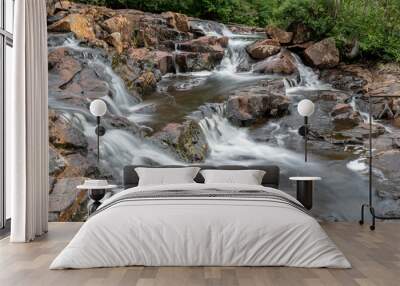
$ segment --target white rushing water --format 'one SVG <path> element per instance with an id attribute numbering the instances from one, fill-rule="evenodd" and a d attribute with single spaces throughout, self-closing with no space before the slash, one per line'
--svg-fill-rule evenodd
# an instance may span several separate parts
<path id="1" fill-rule="evenodd" d="M 225 54 L 218 69 L 221 73 L 234 74 L 239 72 L 242 65 L 245 66 L 249 65 L 249 56 L 245 49 L 249 44 L 253 42 L 253 41 L 247 39 L 235 38 L 230 38 L 229 40 L 227 49 L 225 50 Z"/>
<path id="2" fill-rule="evenodd" d="M 164 164 L 181 164 L 174 157 L 163 150 L 158 146 L 143 138 L 138 134 L 134 134 L 130 131 L 118 129 L 109 129 L 101 139 L 101 161 L 104 166 L 108 166 L 111 171 L 115 172 L 114 177 L 118 178 L 123 167 L 130 164 L 143 164 L 147 163 Z M 79 42 L 74 39 L 67 39 L 61 47 L 65 47 L 83 54 L 86 64 L 95 71 L 108 84 L 112 94 L 101 97 L 107 104 L 109 114 L 125 117 L 135 124 L 151 121 L 151 116 L 141 111 L 152 106 L 152 102 L 141 103 L 127 91 L 124 81 L 113 71 L 110 65 L 103 61 L 96 50 L 79 46 Z M 59 101 L 55 98 L 51 98 L 48 103 L 52 108 L 62 111 L 64 117 L 84 133 L 87 138 L 95 139 L 95 121 L 93 116 L 86 110 L 82 108 L 72 106 Z"/>
<path id="3" fill-rule="evenodd" d="M 336 178 L 344 178 L 342 184 L 344 189 L 352 190 L 354 182 L 346 177 L 342 172 L 345 168 L 330 170 L 324 169 L 322 164 L 315 162 L 310 162 L 305 165 L 303 155 L 285 148 L 285 142 L 288 136 L 295 136 L 283 125 L 271 122 L 265 129 L 277 141 L 273 143 L 257 141 L 253 138 L 249 129 L 232 125 L 225 116 L 225 104 L 211 104 L 210 109 L 203 118 L 198 119 L 199 125 L 206 139 L 209 150 L 205 163 L 212 164 L 236 164 L 240 165 L 271 164 L 276 164 L 283 167 L 282 172 L 300 173 L 304 169 L 316 175 L 321 175 L 325 171 L 334 174 L 329 178 L 324 178 L 324 183 L 334 186 Z M 175 84 L 177 90 L 186 91 L 205 83 L 215 89 L 224 90 L 227 85 L 239 86 L 247 81 L 252 81 L 256 82 L 260 79 L 277 78 L 277 76 L 258 74 L 243 70 L 252 63 L 245 49 L 247 45 L 258 38 L 247 35 L 236 35 L 232 33 L 223 25 L 214 22 L 202 25 L 201 29 L 208 35 L 229 37 L 229 42 L 223 59 L 219 67 L 212 71 L 205 71 L 189 73 L 181 73 L 165 76 L 173 78 L 170 83 Z M 123 166 L 131 164 L 147 164 L 151 163 L 167 165 L 182 164 L 174 156 L 158 145 L 138 134 L 126 130 L 108 128 L 105 136 L 101 138 L 101 146 L 102 164 L 108 166 L 115 178 L 119 178 Z M 107 104 L 110 114 L 126 118 L 138 125 L 145 123 L 152 122 L 152 113 L 158 112 L 153 107 L 153 101 L 138 102 L 128 91 L 123 81 L 112 69 L 110 65 L 104 57 L 98 55 L 98 51 L 80 46 L 76 40 L 68 40 L 62 45 L 83 54 L 88 66 L 97 72 L 100 78 L 108 83 L 111 94 L 101 97 Z M 323 90 L 332 88 L 318 80 L 318 74 L 312 69 L 304 65 L 299 57 L 293 54 L 300 76 L 295 80 L 285 80 L 287 93 L 300 94 L 305 90 Z M 96 121 L 88 111 L 52 98 L 50 103 L 65 113 L 67 118 L 80 129 L 93 142 L 95 138 L 94 130 Z M 347 167 L 361 173 L 364 171 L 365 162 L 361 160 L 356 160 L 348 163 Z M 346 202 L 351 194 L 344 192 L 332 192 L 331 196 L 336 198 L 326 201 L 333 201 L 340 197 Z M 187 93 L 181 92 L 186 96 L 195 96 L 195 93 Z M 335 207 L 333 207 L 327 213 L 336 213 Z M 175 53 L 181 52 L 177 48 Z M 199 102 L 199 106 L 205 102 Z M 178 106 L 184 109 L 184 105 Z"/>
<path id="4" fill-rule="evenodd" d="M 299 77 L 295 79 L 284 79 L 286 89 L 286 93 L 291 94 L 301 93 L 302 91 L 313 90 L 330 90 L 334 89 L 329 85 L 319 80 L 319 76 L 312 68 L 305 65 L 297 54 L 291 53 L 291 54 L 295 60 L 295 64 L 299 74 Z"/>
<path id="5" fill-rule="evenodd" d="M 265 143 L 259 143 L 254 141 L 250 136 L 247 129 L 233 126 L 224 115 L 225 108 L 224 104 L 216 104 L 211 106 L 211 116 L 207 116 L 199 121 L 199 125 L 206 138 L 210 151 L 210 153 L 207 159 L 210 163 L 217 164 L 253 164 L 271 162 L 280 163 L 286 165 L 294 165 L 302 163 L 302 158 L 297 154 L 286 149 L 275 146 L 271 146 Z"/>
<path id="6" fill-rule="evenodd" d="M 355 97 L 354 95 L 351 99 L 350 103 L 349 103 L 352 108 L 354 111 L 359 113 L 364 123 L 369 124 L 370 120 L 369 117 L 369 113 L 361 110 L 358 105 Z M 372 117 L 372 123 L 373 125 L 382 126 L 385 130 L 385 131 L 389 133 L 393 133 L 393 130 L 389 127 L 385 125 L 380 123 Z"/>

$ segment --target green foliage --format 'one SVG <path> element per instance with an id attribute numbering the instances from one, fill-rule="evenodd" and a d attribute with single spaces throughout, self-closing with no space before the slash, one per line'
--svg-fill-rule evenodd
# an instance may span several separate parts
<path id="1" fill-rule="evenodd" d="M 345 45 L 348 41 L 355 40 L 359 41 L 360 47 L 360 51 L 366 56 L 371 56 L 388 60 L 393 60 L 400 61 L 400 1 L 396 0 L 342 0 L 339 8 L 338 15 L 336 19 L 335 25 L 330 34 L 333 35 L 341 46 Z"/>
<path id="2" fill-rule="evenodd" d="M 350 44 L 358 43 L 362 55 L 366 57 L 370 56 L 383 59 L 400 61 L 400 0 L 74 0 L 83 3 L 106 6 L 113 8 L 132 8 L 152 12 L 174 11 L 184 13 L 191 16 L 219 21 L 226 23 L 236 23 L 264 27 L 269 24 L 273 24 L 285 29 L 293 23 L 302 22 L 314 31 L 315 40 L 332 35 L 336 40 L 343 53 Z"/>

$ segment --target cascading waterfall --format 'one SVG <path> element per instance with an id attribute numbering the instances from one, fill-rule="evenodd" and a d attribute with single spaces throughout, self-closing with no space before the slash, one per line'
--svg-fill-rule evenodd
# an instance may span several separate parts
<path id="1" fill-rule="evenodd" d="M 354 96 L 352 96 L 351 100 L 349 104 L 350 104 L 353 110 L 359 113 L 364 123 L 369 124 L 369 113 L 367 112 L 362 111 L 357 104 L 356 97 Z M 391 133 L 393 132 L 391 128 L 382 124 L 378 122 L 372 117 L 372 124 L 382 126 L 385 130 L 386 132 Z"/>
<path id="2" fill-rule="evenodd" d="M 178 63 L 177 65 L 176 56 L 179 52 L 178 47 L 178 43 L 174 43 L 174 52 L 172 53 L 173 55 L 173 62 L 176 75 L 180 73 L 180 69 Z"/>
<path id="3" fill-rule="evenodd" d="M 349 103 L 354 111 L 359 112 L 364 123 L 369 123 L 369 114 L 366 112 L 361 111 L 359 107 L 357 105 L 356 98 L 354 95 L 351 99 L 350 103 Z M 372 123 L 375 124 L 374 120 L 372 118 Z"/>
<path id="4" fill-rule="evenodd" d="M 238 74 L 243 72 L 243 70 L 250 70 L 250 57 L 246 51 L 246 47 L 261 36 L 255 35 L 242 35 L 233 33 L 223 24 L 211 21 L 202 21 L 200 22 L 193 22 L 194 26 L 208 36 L 215 36 L 219 37 L 224 36 L 229 38 L 228 46 L 225 50 L 224 58 L 222 60 L 220 65 L 214 72 L 221 76 L 234 76 Z"/>
<path id="5" fill-rule="evenodd" d="M 225 36 L 230 37 L 234 35 L 224 24 L 212 21 L 208 21 L 204 20 L 199 21 L 191 20 L 191 25 L 196 29 L 200 30 L 204 34 L 208 36 Z"/>
<path id="6" fill-rule="evenodd" d="M 229 40 L 227 49 L 225 50 L 225 54 L 218 69 L 221 73 L 234 74 L 238 72 L 243 68 L 245 69 L 249 64 L 250 59 L 248 54 L 245 49 L 249 44 L 253 42 L 253 41 L 246 39 L 234 38 L 230 38 Z"/>
<path id="7" fill-rule="evenodd" d="M 165 93 L 174 98 L 178 109 L 188 113 L 197 110 L 204 111 L 197 120 L 209 146 L 209 152 L 205 163 L 220 164 L 239 164 L 248 165 L 272 163 L 283 167 L 283 171 L 294 175 L 300 173 L 305 166 L 302 154 L 294 152 L 285 147 L 286 136 L 291 136 L 291 132 L 286 125 L 271 122 L 269 127 L 260 131 L 269 133 L 277 143 L 255 141 L 254 130 L 234 127 L 225 116 L 225 105 L 213 103 L 204 106 L 204 102 L 215 102 L 213 98 L 221 98 L 236 88 L 260 79 L 276 78 L 279 76 L 258 74 L 243 71 L 252 63 L 246 51 L 246 46 L 258 38 L 250 35 L 235 35 L 224 26 L 212 21 L 208 22 L 200 21 L 197 27 L 207 35 L 229 37 L 229 43 L 220 66 L 211 72 L 207 71 L 183 74 L 176 68 L 177 76 L 167 75 L 158 87 L 167 84 Z M 128 164 L 182 164 L 158 145 L 147 139 L 128 131 L 108 128 L 106 135 L 101 139 L 102 164 L 109 166 L 115 178 L 119 178 L 122 167 Z M 109 84 L 111 94 L 103 97 L 107 104 L 111 114 L 124 117 L 136 123 L 152 122 L 152 115 L 142 110 L 153 110 L 146 107 L 156 104 L 148 100 L 140 103 L 128 92 L 123 81 L 112 69 L 98 50 L 79 46 L 79 42 L 69 39 L 62 45 L 85 56 L 85 63 L 96 70 L 97 74 Z M 307 170 L 316 176 L 330 173 L 330 177 L 323 180 L 327 187 L 337 184 L 334 180 L 342 178 L 340 192 L 329 192 L 323 196 L 329 201 L 341 200 L 355 202 L 361 199 L 349 200 L 353 195 L 341 190 L 352 190 L 360 181 L 354 182 L 354 174 L 343 173 L 343 162 L 333 161 L 324 170 L 324 164 L 319 164 L 320 159 L 316 154 L 314 162 L 307 163 Z M 298 56 L 293 54 L 300 76 L 295 80 L 285 80 L 287 94 L 308 90 L 332 89 L 331 87 L 319 81 L 317 73 L 303 64 Z M 54 97 L 48 104 L 64 112 L 67 118 L 82 130 L 86 136 L 94 138 L 95 120 L 88 110 L 70 106 Z M 345 214 L 354 212 L 354 205 L 349 203 L 342 207 Z M 327 207 L 325 202 L 318 202 L 324 204 L 324 211 L 330 214 L 336 213 L 336 207 Z M 161 123 L 180 122 L 161 118 Z M 172 84 L 175 88 L 171 92 L 167 90 Z M 176 43 L 175 56 L 180 52 Z M 190 104 L 196 107 L 190 109 Z"/>
<path id="8" fill-rule="evenodd" d="M 132 164 L 150 163 L 159 164 L 181 164 L 175 158 L 147 140 L 139 136 L 127 131 L 118 129 L 109 129 L 101 139 L 101 159 L 103 165 L 108 166 L 113 173 L 115 179 L 120 177 L 120 171 L 125 165 Z M 128 92 L 122 79 L 114 72 L 110 66 L 103 61 L 96 50 L 89 48 L 79 46 L 79 42 L 73 39 L 68 38 L 61 46 L 82 53 L 82 54 L 87 65 L 96 71 L 98 75 L 108 83 L 112 93 L 112 97 L 106 95 L 101 98 L 108 104 L 108 112 L 113 115 L 124 116 L 135 124 L 151 119 L 151 115 L 142 115 L 140 111 L 153 103 L 141 103 Z M 56 98 L 49 98 L 49 106 L 62 112 L 64 117 L 84 133 L 87 138 L 95 138 L 95 124 L 93 116 L 86 109 L 75 107 L 57 100 Z"/>
<path id="9" fill-rule="evenodd" d="M 292 57 L 294 58 L 296 67 L 298 71 L 298 77 L 294 79 L 292 78 L 285 78 L 284 81 L 286 89 L 286 93 L 291 94 L 300 92 L 306 90 L 330 90 L 334 89 L 329 85 L 319 80 L 319 76 L 312 68 L 307 66 L 303 63 L 298 55 L 291 53 Z"/>
<path id="10" fill-rule="evenodd" d="M 204 108 L 208 109 L 206 116 L 199 120 L 199 125 L 202 131 L 205 136 L 210 150 L 210 154 L 207 160 L 211 163 L 224 164 L 261 164 L 266 162 L 274 162 L 290 166 L 302 164 L 302 158 L 297 154 L 286 149 L 262 143 L 255 142 L 250 136 L 246 129 L 233 126 L 224 115 L 225 111 L 225 104 L 210 104 Z"/>
<path id="11" fill-rule="evenodd" d="M 113 92 L 113 99 L 112 99 L 115 103 L 120 109 L 124 109 L 139 102 L 139 100 L 135 98 L 131 95 L 129 93 L 126 89 L 125 84 L 121 78 L 114 72 L 110 66 L 106 64 L 97 57 L 94 57 L 94 59 L 88 61 L 88 66 L 96 70 L 100 73 L 104 74 L 104 78 L 108 78 L 107 82 L 110 86 Z"/>

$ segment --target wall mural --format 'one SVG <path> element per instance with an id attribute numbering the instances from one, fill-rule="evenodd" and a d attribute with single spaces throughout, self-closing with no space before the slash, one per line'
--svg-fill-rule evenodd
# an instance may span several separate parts
<path id="1" fill-rule="evenodd" d="M 219 164 L 277 164 L 283 169 L 281 188 L 294 196 L 296 186 L 287 179 L 292 175 L 322 176 L 323 180 L 317 183 L 313 213 L 322 220 L 358 220 L 360 203 L 367 200 L 368 193 L 367 160 L 367 102 L 364 96 L 367 84 L 370 92 L 386 93 L 396 71 L 384 66 L 367 68 L 361 64 L 339 64 L 339 54 L 332 39 L 325 39 L 317 43 L 309 42 L 309 33 L 296 26 L 290 33 L 271 27 L 266 29 L 232 25 L 226 26 L 218 22 L 196 19 L 175 13 L 150 14 L 135 10 L 116 10 L 61 1 L 65 5 L 49 8 L 48 24 L 50 171 L 50 221 L 83 221 L 87 214 L 88 194 L 75 188 L 86 178 L 104 177 L 117 183 L 121 183 L 121 171 L 125 164 L 185 164 L 196 163 Z M 395 121 L 386 119 L 400 110 L 400 105 L 394 100 L 388 102 L 375 100 L 373 115 L 382 120 L 374 120 L 373 131 L 376 157 L 374 173 L 375 199 L 384 214 L 400 214 L 399 197 L 399 132 Z M 316 103 L 316 110 L 310 121 L 313 134 L 309 143 L 310 161 L 305 165 L 303 155 L 303 138 L 296 132 L 303 122 L 296 109 L 297 103 L 305 97 Z M 107 103 L 108 111 L 102 122 L 108 131 L 101 140 L 101 160 L 98 166 L 96 159 L 96 137 L 94 131 L 96 120 L 89 112 L 90 101 L 99 98 Z M 267 34 L 274 39 L 266 39 Z"/>

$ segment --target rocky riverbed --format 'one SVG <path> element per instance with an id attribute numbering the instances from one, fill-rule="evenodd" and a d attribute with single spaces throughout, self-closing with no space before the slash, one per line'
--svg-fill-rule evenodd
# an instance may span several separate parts
<path id="1" fill-rule="evenodd" d="M 272 26 L 261 28 L 232 25 L 226 26 L 215 22 L 191 18 L 179 13 L 150 14 L 135 10 L 117 10 L 62 1 L 48 1 L 50 188 L 50 219 L 56 221 L 85 220 L 88 199 L 86 193 L 74 188 L 86 178 L 103 177 L 120 184 L 122 167 L 129 164 L 179 164 L 202 163 L 229 164 L 277 164 L 283 169 L 282 189 L 294 195 L 294 185 L 286 179 L 290 175 L 318 175 L 323 177 L 316 193 L 314 214 L 322 219 L 335 220 L 357 220 L 361 202 L 367 199 L 368 96 L 387 96 L 387 98 L 373 98 L 374 194 L 380 213 L 391 215 L 400 213 L 400 192 L 398 179 L 400 156 L 400 101 L 392 96 L 400 96 L 400 68 L 398 64 L 342 63 L 333 38 L 314 40 L 312 32 L 302 25 L 293 25 L 288 32 Z M 303 163 L 303 140 L 296 132 L 302 121 L 296 110 L 297 102 L 307 97 L 316 103 L 316 111 L 311 120 L 312 136 L 310 144 L 311 163 Z M 109 111 L 102 121 L 108 132 L 101 140 L 101 162 L 97 165 L 96 156 L 95 118 L 89 112 L 89 103 L 98 97 L 107 103 Z"/>

